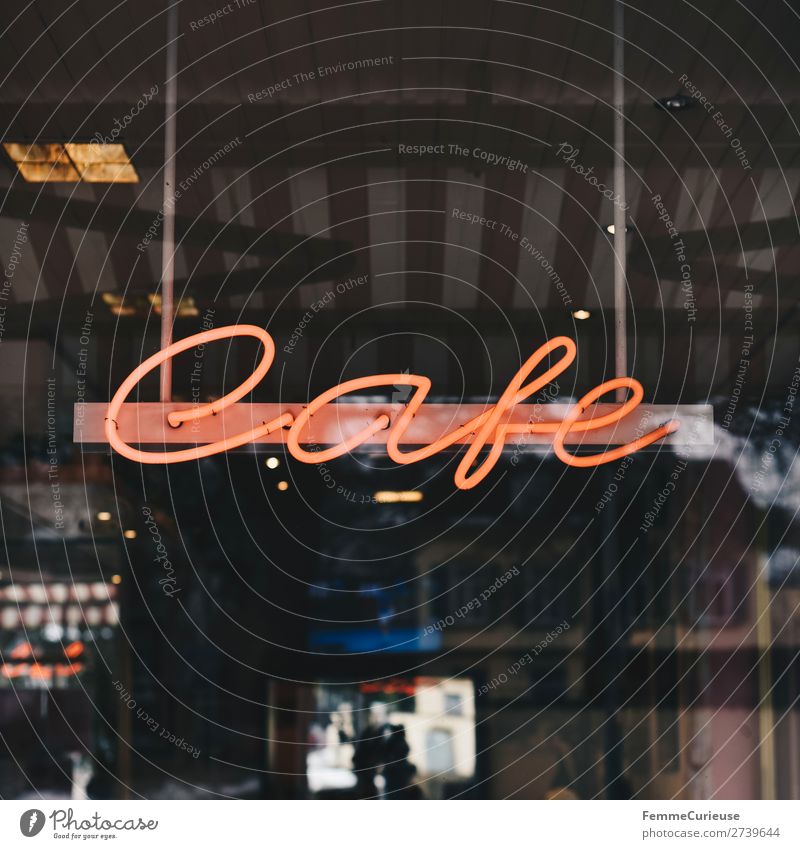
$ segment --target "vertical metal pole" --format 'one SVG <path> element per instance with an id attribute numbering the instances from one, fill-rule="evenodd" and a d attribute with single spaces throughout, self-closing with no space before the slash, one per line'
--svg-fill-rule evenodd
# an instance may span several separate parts
<path id="1" fill-rule="evenodd" d="M 624 151 L 624 46 L 623 37 L 624 29 L 623 6 L 621 0 L 614 0 L 614 42 L 613 53 L 614 75 L 613 95 L 614 119 L 614 189 L 617 196 L 614 207 L 614 250 L 615 254 L 614 277 L 615 351 L 615 377 L 627 376 L 627 327 L 626 312 L 627 306 L 626 287 L 626 226 L 625 215 L 626 197 Z M 618 389 L 616 401 L 623 402 L 627 396 L 626 389 Z"/>
<path id="2" fill-rule="evenodd" d="M 122 799 L 130 799 L 133 784 L 132 769 L 132 753 L 133 745 L 132 722 L 132 711 L 122 699 L 117 699 L 117 773 L 116 778 L 120 786 L 120 795 Z M 117 657 L 120 677 L 128 694 L 133 691 L 132 680 L 131 653 L 130 646 L 125 636 L 129 622 L 123 621 L 123 628 L 117 629 L 121 632 L 117 636 Z M 126 603 L 130 595 L 124 582 L 122 588 L 127 598 L 121 600 L 121 609 L 126 611 Z"/>
<path id="3" fill-rule="evenodd" d="M 624 775 L 624 739 L 620 722 L 622 672 L 624 668 L 623 633 L 623 612 L 620 600 L 624 595 L 618 544 L 618 532 L 614 530 L 618 520 L 618 511 L 616 499 L 612 499 L 606 506 L 601 524 L 603 537 L 601 551 L 600 600 L 599 620 L 601 624 L 602 646 L 610 672 L 604 692 L 605 721 L 603 725 L 604 757 L 604 796 L 608 799 L 620 799 L 629 798 Z M 600 478 L 607 487 L 613 478 L 613 471 L 607 466 Z"/>
<path id="4" fill-rule="evenodd" d="M 627 372 L 626 300 L 626 227 L 624 206 L 626 202 L 624 157 L 624 89 L 623 12 L 621 0 L 614 0 L 613 88 L 614 126 L 614 189 L 617 196 L 614 207 L 614 250 L 615 376 L 625 376 Z M 602 607 L 600 614 L 602 623 L 603 646 L 606 650 L 609 663 L 616 677 L 623 666 L 622 636 L 623 632 L 622 615 L 619 605 L 621 582 L 617 534 L 614 530 L 617 519 L 616 500 L 604 510 L 602 554 L 603 568 L 601 591 Z M 608 681 L 605 692 L 604 759 L 605 798 L 618 799 L 628 796 L 624 779 L 623 738 L 619 715 L 620 701 L 618 678 L 614 677 Z M 617 391 L 617 402 L 624 402 L 627 396 L 625 388 Z M 610 482 L 612 472 L 608 471 L 600 478 Z"/>
<path id="5" fill-rule="evenodd" d="M 161 349 L 168 347 L 172 342 L 174 308 L 175 178 L 177 83 L 178 0 L 169 7 L 167 15 L 167 43 L 165 109 L 165 155 L 163 189 L 163 219 L 161 297 Z M 160 401 L 165 402 L 171 401 L 172 381 L 172 359 L 167 359 L 160 366 Z"/>
<path id="6" fill-rule="evenodd" d="M 767 519 L 763 513 L 756 513 L 757 519 L 761 519 L 757 539 L 755 587 L 756 615 L 756 637 L 758 653 L 758 708 L 760 787 L 762 799 L 776 799 L 775 733 L 775 714 L 772 697 L 772 690 L 774 683 L 771 658 L 771 650 L 773 639 L 771 617 L 771 595 L 769 585 L 769 565 Z"/>

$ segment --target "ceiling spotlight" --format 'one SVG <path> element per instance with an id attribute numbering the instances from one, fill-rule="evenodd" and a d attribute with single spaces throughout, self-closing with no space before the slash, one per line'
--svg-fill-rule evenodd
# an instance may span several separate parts
<path id="1" fill-rule="evenodd" d="M 122 582 L 122 578 L 119 574 L 116 574 L 112 575 L 111 580 L 112 584 L 117 585 L 118 585 Z"/>
<path id="2" fill-rule="evenodd" d="M 266 459 L 265 464 L 268 469 L 275 469 L 279 466 L 280 462 L 278 457 L 271 456 Z"/>
<path id="3" fill-rule="evenodd" d="M 99 511 L 97 514 L 98 521 L 104 521 L 102 522 L 110 521 L 112 517 L 110 512 L 106 511 Z"/>
<path id="4" fill-rule="evenodd" d="M 572 316 L 577 320 L 586 320 L 591 316 L 591 312 L 585 309 L 579 309 L 572 312 Z"/>
<path id="5" fill-rule="evenodd" d="M 611 235 L 615 235 L 615 226 L 613 223 L 606 226 L 606 231 Z M 625 225 L 625 233 L 629 233 L 633 231 L 634 228 L 630 225 Z"/>
<path id="6" fill-rule="evenodd" d="M 280 481 L 277 485 L 277 489 L 282 492 L 288 490 L 289 486 L 288 482 L 286 481 Z"/>
<path id="7" fill-rule="evenodd" d="M 675 112 L 684 110 L 693 107 L 696 102 L 693 98 L 686 94 L 679 92 L 671 96 L 659 99 L 654 102 L 655 107 L 671 112 Z"/>
<path id="8" fill-rule="evenodd" d="M 122 535 L 127 539 L 136 539 L 137 535 L 137 531 L 133 529 L 126 529 Z"/>

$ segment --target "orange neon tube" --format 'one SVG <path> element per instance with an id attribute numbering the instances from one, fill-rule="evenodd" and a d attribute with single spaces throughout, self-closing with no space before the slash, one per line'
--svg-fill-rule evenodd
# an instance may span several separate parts
<path id="1" fill-rule="evenodd" d="M 105 421 L 105 434 L 112 448 L 128 459 L 147 464 L 167 464 L 194 460 L 220 453 L 247 444 L 284 426 L 291 424 L 293 417 L 287 413 L 258 427 L 207 445 L 170 452 L 144 452 L 136 449 L 126 443 L 118 437 L 116 420 L 123 404 L 130 393 L 143 377 L 167 360 L 182 352 L 206 343 L 239 336 L 251 336 L 260 340 L 264 347 L 264 354 L 256 370 L 233 391 L 212 403 L 170 413 L 167 418 L 171 427 L 178 427 L 186 421 L 199 419 L 218 414 L 250 392 L 268 372 L 274 357 L 275 347 L 271 335 L 262 329 L 251 325 L 235 325 L 205 331 L 183 339 L 154 354 L 138 366 L 121 385 L 110 402 Z"/>
<path id="2" fill-rule="evenodd" d="M 202 344 L 240 336 L 257 337 L 265 349 L 257 369 L 235 389 L 215 402 L 168 413 L 168 423 L 173 427 L 223 412 L 254 389 L 269 371 L 274 358 L 275 346 L 270 333 L 253 325 L 236 325 L 204 331 L 177 342 L 149 357 L 128 376 L 111 399 L 105 419 L 105 434 L 112 448 L 126 458 L 146 464 L 164 464 L 191 461 L 239 447 L 279 429 L 289 428 L 286 440 L 288 453 L 300 462 L 312 464 L 324 463 L 350 452 L 379 432 L 387 428 L 387 453 L 396 463 L 407 464 L 422 461 L 466 438 L 473 437 L 454 475 L 457 488 L 469 489 L 480 483 L 495 466 L 510 434 L 552 433 L 555 455 L 567 465 L 584 468 L 611 462 L 644 448 L 678 429 L 680 423 L 674 420 L 629 443 L 598 454 L 580 456 L 567 452 L 563 444 L 569 433 L 588 432 L 610 426 L 631 413 L 643 400 L 643 388 L 634 378 L 622 377 L 604 382 L 584 395 L 563 420 L 528 423 L 510 423 L 508 419 L 514 407 L 548 384 L 574 361 L 577 346 L 569 337 L 557 337 L 540 346 L 517 371 L 496 404 L 489 406 L 484 412 L 427 445 L 411 451 L 400 450 L 400 441 L 432 388 L 430 379 L 422 375 L 380 374 L 353 379 L 334 386 L 313 399 L 297 417 L 287 412 L 261 425 L 210 444 L 168 452 L 139 451 L 118 436 L 117 418 L 124 402 L 141 379 L 171 357 Z M 416 387 L 412 397 L 394 424 L 386 413 L 379 415 L 373 422 L 343 442 L 320 451 L 308 452 L 301 445 L 301 434 L 311 417 L 326 405 L 351 392 L 404 384 Z M 632 395 L 611 413 L 578 420 L 600 398 L 619 387 L 629 389 Z M 543 360 L 562 347 L 565 354 L 541 375 L 522 385 Z M 486 444 L 491 446 L 479 466 L 473 468 Z"/>
<path id="3" fill-rule="evenodd" d="M 667 435 L 679 429 L 679 422 L 672 420 L 634 441 L 602 453 L 593 455 L 577 456 L 568 453 L 564 447 L 564 440 L 568 432 L 573 429 L 577 418 L 593 403 L 597 402 L 603 395 L 620 388 L 630 389 L 634 396 L 625 403 L 633 403 L 634 408 L 642 401 L 643 389 L 640 383 L 632 378 L 621 377 L 604 382 L 584 395 L 562 421 L 554 438 L 553 446 L 557 457 L 565 463 L 576 467 L 587 468 L 615 461 L 644 448 Z"/>

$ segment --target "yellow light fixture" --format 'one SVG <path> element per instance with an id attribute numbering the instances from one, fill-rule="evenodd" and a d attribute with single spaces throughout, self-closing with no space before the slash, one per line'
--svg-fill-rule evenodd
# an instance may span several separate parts
<path id="1" fill-rule="evenodd" d="M 577 320 L 585 320 L 591 317 L 591 312 L 585 309 L 580 309 L 573 311 L 572 316 Z"/>
<path id="2" fill-rule="evenodd" d="M 106 511 L 99 511 L 97 514 L 97 520 L 105 522 L 110 521 L 112 517 L 110 512 Z"/>
<path id="3" fill-rule="evenodd" d="M 101 294 L 103 302 L 108 305 L 110 312 L 114 315 L 122 317 L 127 317 L 136 315 L 136 308 L 133 306 L 125 305 L 121 296 L 106 292 Z"/>
<path id="4" fill-rule="evenodd" d="M 112 575 L 111 580 L 112 584 L 117 585 L 118 585 L 122 582 L 122 578 L 119 574 L 116 574 Z"/>
<path id="5" fill-rule="evenodd" d="M 277 489 L 282 492 L 288 490 L 289 486 L 288 482 L 286 481 L 280 481 L 277 485 Z"/>
<path id="6" fill-rule="evenodd" d="M 17 165 L 18 169 L 25 180 L 29 182 L 77 182 L 79 178 L 79 173 L 61 144 L 37 144 L 29 145 L 17 143 L 5 143 L 4 147 L 9 156 Z"/>
<path id="7" fill-rule="evenodd" d="M 420 491 L 377 491 L 374 495 L 375 501 L 379 503 L 413 503 L 423 501 L 423 493 Z"/>
<path id="8" fill-rule="evenodd" d="M 192 296 L 185 296 L 177 301 L 175 308 L 175 316 L 179 318 L 191 317 L 195 317 L 199 315 L 199 310 Z M 160 316 L 161 310 L 162 299 L 160 294 L 148 294 L 148 299 L 154 312 Z"/>
<path id="9" fill-rule="evenodd" d="M 39 162 L 48 162 L 53 163 L 57 162 L 62 158 L 66 159 L 64 147 L 60 144 L 38 144 L 4 143 L 4 148 L 13 161 L 26 163 Z"/>
<path id="10" fill-rule="evenodd" d="M 136 183 L 140 180 L 123 144 L 71 143 L 28 144 L 11 142 L 3 145 L 10 158 L 14 161 L 21 175 L 27 182 L 65 182 Z"/>
<path id="11" fill-rule="evenodd" d="M 133 183 L 138 182 L 138 176 L 122 144 L 74 143 L 69 143 L 64 146 L 67 153 L 80 172 L 83 181 L 90 182 L 112 183 L 116 182 Z"/>
<path id="12" fill-rule="evenodd" d="M 130 317 L 136 315 L 136 310 L 134 307 L 124 306 L 114 306 L 110 308 L 111 313 L 117 316 L 122 317 Z"/>
<path id="13" fill-rule="evenodd" d="M 29 162 L 31 163 L 18 163 L 17 167 L 25 181 L 34 183 L 55 182 L 79 182 L 79 176 L 73 165 L 69 162 L 47 163 Z"/>
<path id="14" fill-rule="evenodd" d="M 133 529 L 126 529 L 123 534 L 126 539 L 136 539 L 137 535 L 137 531 Z"/>
<path id="15" fill-rule="evenodd" d="M 265 464 L 267 468 L 272 469 L 276 469 L 280 463 L 279 458 L 272 456 L 266 459 Z"/>

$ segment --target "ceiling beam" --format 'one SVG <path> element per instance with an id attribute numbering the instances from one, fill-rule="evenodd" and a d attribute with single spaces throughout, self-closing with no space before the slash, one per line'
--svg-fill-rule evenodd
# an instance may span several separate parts
<path id="1" fill-rule="evenodd" d="M 159 211 L 96 202 L 58 196 L 45 191 L 8 189 L 0 191 L 0 217 L 20 219 L 101 232 L 111 236 L 121 233 L 142 241 L 148 233 L 155 232 L 151 241 L 160 241 L 162 218 Z M 292 251 L 297 251 L 310 269 L 331 261 L 352 248 L 349 242 L 268 230 L 239 224 L 178 215 L 175 219 L 176 242 L 255 256 L 276 259 Z"/>

